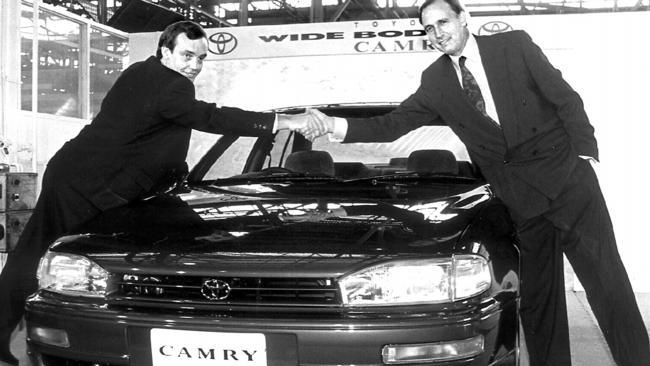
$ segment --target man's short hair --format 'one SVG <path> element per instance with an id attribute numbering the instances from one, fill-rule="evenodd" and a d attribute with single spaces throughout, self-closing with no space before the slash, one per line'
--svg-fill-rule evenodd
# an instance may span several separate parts
<path id="1" fill-rule="evenodd" d="M 166 28 L 162 33 L 159 39 L 156 57 L 161 60 L 162 56 L 162 47 L 165 47 L 173 51 L 176 44 L 176 39 L 179 34 L 183 33 L 191 40 L 193 40 L 207 37 L 206 33 L 200 25 L 191 21 L 184 20 L 182 21 L 176 22 L 166 27 Z"/>
<path id="2" fill-rule="evenodd" d="M 460 0 L 427 0 L 420 6 L 419 11 L 419 20 L 421 25 L 423 21 L 422 18 L 422 14 L 425 8 L 434 3 L 438 1 L 443 1 L 450 5 L 451 9 L 458 15 L 464 10 L 463 6 L 461 5 Z"/>

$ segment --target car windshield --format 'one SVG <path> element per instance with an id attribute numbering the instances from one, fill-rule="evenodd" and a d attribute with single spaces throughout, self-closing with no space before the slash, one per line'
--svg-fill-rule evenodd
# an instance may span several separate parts
<path id="1" fill-rule="evenodd" d="M 347 181 L 378 180 L 393 181 L 397 180 L 430 179 L 463 181 L 478 178 L 478 173 L 470 162 L 466 148 L 454 133 L 446 126 L 425 126 L 411 132 L 392 142 L 386 143 L 341 143 L 332 141 L 326 135 L 310 142 L 298 134 L 283 130 L 271 138 L 239 137 L 222 136 L 196 165 L 188 180 L 194 183 L 208 183 L 214 186 L 276 182 L 306 182 Z M 393 107 L 356 106 L 331 110 L 320 108 L 326 114 L 342 116 L 370 116 L 385 113 Z"/>

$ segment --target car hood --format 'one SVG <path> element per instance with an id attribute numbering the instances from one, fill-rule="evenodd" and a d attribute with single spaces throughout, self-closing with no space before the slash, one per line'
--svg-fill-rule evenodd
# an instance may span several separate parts
<path id="1" fill-rule="evenodd" d="M 161 196 L 105 212 L 81 228 L 79 234 L 62 237 L 50 250 L 87 256 L 106 269 L 116 272 L 138 272 L 165 274 L 181 274 L 189 271 L 196 275 L 268 275 L 283 276 L 300 274 L 337 276 L 370 264 L 398 258 L 446 255 L 464 250 L 459 242 L 479 211 L 493 199 L 488 186 L 477 184 L 452 195 L 435 195 L 431 198 L 362 199 L 312 195 L 292 195 L 263 197 L 242 193 L 219 193 L 198 188 L 179 194 Z"/>

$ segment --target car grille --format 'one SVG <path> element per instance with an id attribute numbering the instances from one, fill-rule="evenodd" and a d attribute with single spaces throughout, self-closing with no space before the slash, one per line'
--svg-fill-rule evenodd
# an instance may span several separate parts
<path id="1" fill-rule="evenodd" d="M 38 365 L 45 366 L 118 366 L 118 364 L 108 363 L 101 363 L 85 361 L 81 361 L 72 359 L 65 358 L 52 356 L 51 355 L 41 354 L 41 356 Z"/>
<path id="2" fill-rule="evenodd" d="M 341 303 L 338 288 L 332 278 L 277 278 L 255 277 L 224 277 L 214 278 L 210 277 L 127 274 L 119 274 L 114 277 L 116 290 L 110 297 L 113 303 L 120 302 L 141 302 L 210 305 L 220 304 L 235 305 L 276 306 L 318 306 L 337 305 Z"/>

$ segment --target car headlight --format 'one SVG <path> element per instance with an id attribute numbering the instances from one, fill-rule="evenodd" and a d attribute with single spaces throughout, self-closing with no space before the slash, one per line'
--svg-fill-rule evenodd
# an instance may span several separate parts
<path id="1" fill-rule="evenodd" d="M 105 296 L 109 277 L 109 273 L 91 260 L 83 256 L 65 253 L 60 253 L 48 251 L 42 258 L 39 264 L 37 275 L 39 282 L 39 288 L 46 290 L 69 295 L 93 297 L 101 297 Z"/>
<path id="2" fill-rule="evenodd" d="M 471 297 L 481 293 L 491 286 L 491 275 L 487 259 L 477 255 L 458 255 L 448 258 L 405 260 L 388 262 L 367 268 L 345 276 L 338 281 L 342 293 L 343 303 L 349 306 L 371 306 L 402 305 L 449 302 Z"/>

